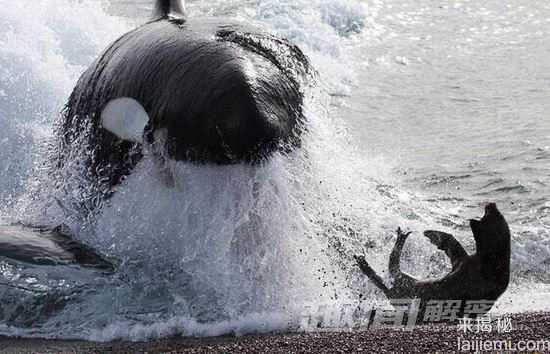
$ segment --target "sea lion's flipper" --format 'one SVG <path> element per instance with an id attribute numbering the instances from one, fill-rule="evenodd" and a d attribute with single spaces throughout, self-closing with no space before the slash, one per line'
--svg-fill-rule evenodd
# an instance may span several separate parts
<path id="1" fill-rule="evenodd" d="M 397 228 L 397 239 L 393 249 L 390 255 L 389 265 L 389 269 L 390 273 L 394 279 L 401 278 L 403 274 L 400 269 L 400 260 L 403 247 L 407 238 L 413 232 L 408 232 L 406 233 L 402 232 L 401 228 Z"/>
<path id="2" fill-rule="evenodd" d="M 390 291 L 386 285 L 384 283 L 382 279 L 370 266 L 365 259 L 364 256 L 354 256 L 354 257 L 363 273 L 368 276 L 371 281 L 388 296 L 389 296 Z"/>
<path id="3" fill-rule="evenodd" d="M 443 250 L 450 259 L 453 269 L 454 270 L 462 259 L 467 256 L 467 253 L 459 242 L 455 238 L 453 235 L 444 232 L 431 230 L 424 231 L 424 234 L 430 241 L 433 244 L 441 250 Z"/>

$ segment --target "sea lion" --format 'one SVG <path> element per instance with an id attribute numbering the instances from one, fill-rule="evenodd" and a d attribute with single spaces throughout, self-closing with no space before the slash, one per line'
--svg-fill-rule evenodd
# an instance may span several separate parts
<path id="1" fill-rule="evenodd" d="M 510 231 L 506 221 L 493 202 L 485 206 L 485 213 L 481 220 L 470 219 L 470 225 L 476 244 L 476 253 L 469 256 L 462 246 L 452 235 L 438 231 L 425 231 L 424 235 L 450 258 L 452 269 L 450 273 L 440 279 L 432 280 L 418 280 L 400 270 L 400 259 L 402 250 L 406 240 L 411 232 L 405 233 L 398 229 L 397 233 L 398 237 L 390 256 L 389 271 L 394 280 L 392 287 L 387 287 L 381 278 L 369 265 L 363 256 L 355 256 L 360 268 L 389 299 L 420 299 L 420 304 L 418 322 L 429 322 L 424 320 L 425 311 L 430 302 L 439 300 L 444 301 L 455 300 L 460 301 L 460 305 L 457 309 L 453 321 L 463 316 L 472 317 L 483 315 L 491 309 L 492 305 L 506 290 L 510 279 Z M 485 301 L 483 308 L 477 308 L 470 313 L 466 308 L 468 302 Z"/>

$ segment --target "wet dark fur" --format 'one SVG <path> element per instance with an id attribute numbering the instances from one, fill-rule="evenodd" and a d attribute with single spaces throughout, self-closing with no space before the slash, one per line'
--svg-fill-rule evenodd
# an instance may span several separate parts
<path id="1" fill-rule="evenodd" d="M 495 204 L 488 204 L 485 209 L 485 214 L 481 220 L 470 220 L 470 224 L 476 244 L 476 254 L 468 255 L 461 245 L 452 235 L 437 231 L 427 231 L 423 234 L 450 258 L 452 265 L 452 271 L 443 278 L 435 280 L 419 280 L 401 271 L 399 263 L 402 249 L 407 238 L 410 233 L 404 233 L 399 229 L 396 243 L 390 257 L 389 266 L 390 273 L 394 280 L 392 287 L 387 287 L 383 281 L 369 265 L 363 256 L 355 257 L 361 269 L 389 299 L 410 299 L 417 298 L 421 300 L 421 314 L 428 300 L 463 300 L 486 300 L 495 301 L 502 295 L 507 288 L 510 276 L 510 232 L 506 221 L 497 208 Z"/>

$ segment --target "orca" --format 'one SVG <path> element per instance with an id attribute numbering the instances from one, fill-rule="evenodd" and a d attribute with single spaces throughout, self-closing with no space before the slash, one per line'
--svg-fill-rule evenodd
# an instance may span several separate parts
<path id="1" fill-rule="evenodd" d="M 150 21 L 125 34 L 109 46 L 80 77 L 65 107 L 56 135 L 54 165 L 58 170 L 75 158 L 73 151 L 85 147 L 86 153 L 77 157 L 86 168 L 89 182 L 102 185 L 97 189 L 108 192 L 127 175 L 144 156 L 144 146 L 154 146 L 159 156 L 177 161 L 188 161 L 193 163 L 225 165 L 239 163 L 255 164 L 264 162 L 275 152 L 288 153 L 301 146 L 301 137 L 307 126 L 304 116 L 304 99 L 306 88 L 314 82 L 315 72 L 307 58 L 299 48 L 287 40 L 246 24 L 213 18 L 193 19 L 186 13 L 183 0 L 156 0 Z"/>

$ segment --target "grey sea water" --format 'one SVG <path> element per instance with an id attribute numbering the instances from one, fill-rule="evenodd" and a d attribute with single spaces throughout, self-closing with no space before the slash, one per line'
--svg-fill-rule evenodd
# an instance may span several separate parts
<path id="1" fill-rule="evenodd" d="M 292 156 L 276 156 L 270 164 L 256 168 L 245 166 L 218 167 L 177 164 L 173 167 L 177 180 L 175 189 L 161 185 L 152 161 L 144 160 L 94 221 L 81 226 L 50 197 L 51 184 L 43 170 L 53 125 L 79 75 L 111 41 L 148 18 L 150 1 L 114 1 L 24 0 L 0 5 L 0 216 L 7 222 L 23 219 L 32 222 L 69 223 L 83 242 L 120 261 L 116 275 L 105 275 L 70 267 L 35 267 L 0 259 L 1 332 L 8 335 L 57 336 L 106 340 L 116 338 L 139 339 L 174 334 L 209 335 L 277 330 L 314 330 L 302 322 L 304 316 L 321 316 L 383 301 L 383 297 L 358 273 L 351 256 L 361 252 L 384 277 L 394 230 L 399 226 L 413 230 L 404 258 L 404 269 L 421 277 L 437 277 L 450 268 L 445 257 L 420 236 L 426 228 L 452 232 L 473 252 L 473 242 L 466 219 L 481 216 L 483 203 L 495 201 L 509 222 L 512 232 L 512 284 L 495 311 L 512 312 L 548 309 L 550 252 L 550 109 L 550 4 L 544 1 L 521 1 L 297 0 L 187 1 L 190 16 L 210 16 L 247 21 L 296 42 L 308 55 L 319 72 L 319 86 L 307 108 L 311 127 L 302 152 Z"/>

